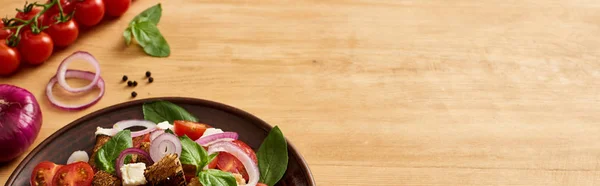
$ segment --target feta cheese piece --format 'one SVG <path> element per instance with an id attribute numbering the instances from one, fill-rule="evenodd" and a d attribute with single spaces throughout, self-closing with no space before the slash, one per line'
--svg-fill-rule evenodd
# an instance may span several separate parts
<path id="1" fill-rule="evenodd" d="M 234 177 L 236 180 L 238 186 L 245 185 L 246 185 L 246 181 L 241 174 L 236 173 L 232 173 Z"/>
<path id="2" fill-rule="evenodd" d="M 97 129 L 95 133 L 96 137 L 98 135 L 104 135 L 111 136 L 115 135 L 114 129 L 110 128 L 107 128 L 97 127 Z"/>
<path id="3" fill-rule="evenodd" d="M 134 163 L 130 164 L 126 164 L 120 168 L 122 174 L 123 186 L 132 186 L 143 185 L 147 183 L 147 181 L 144 176 L 144 170 L 146 169 L 146 165 L 143 163 Z"/>
<path id="4" fill-rule="evenodd" d="M 223 133 L 224 131 L 220 129 L 216 128 L 207 128 L 203 135 L 202 134 L 201 138 L 207 136 L 220 133 Z"/>
<path id="5" fill-rule="evenodd" d="M 171 125 L 168 121 L 164 121 L 162 122 L 157 124 L 157 128 L 164 130 L 168 129 L 173 130 L 173 125 Z"/>

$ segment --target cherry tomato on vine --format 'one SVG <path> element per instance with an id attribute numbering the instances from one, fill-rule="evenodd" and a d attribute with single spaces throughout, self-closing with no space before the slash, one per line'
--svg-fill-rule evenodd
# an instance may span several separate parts
<path id="1" fill-rule="evenodd" d="M 27 12 L 17 12 L 17 14 L 15 16 L 16 18 L 21 19 L 26 21 L 31 19 L 35 17 L 42 9 L 36 7 Z M 39 19 L 38 21 L 40 21 Z"/>
<path id="2" fill-rule="evenodd" d="M 104 0 L 104 2 L 106 9 L 106 14 L 110 16 L 118 17 L 122 15 L 127 11 L 130 6 L 131 2 L 131 0 Z"/>
<path id="3" fill-rule="evenodd" d="M 1 19 L 0 22 L 0 40 L 3 39 L 9 38 L 8 37 L 12 32 L 12 30 L 3 28 L 5 27 L 5 26 L 3 21 Z"/>
<path id="4" fill-rule="evenodd" d="M 51 38 L 53 42 L 54 46 L 61 47 L 65 47 L 70 45 L 77 39 L 79 32 L 79 28 L 76 22 L 72 19 L 71 19 L 66 22 L 59 23 L 55 23 L 58 15 L 51 17 L 50 21 L 56 24 L 52 24 L 43 32 L 46 32 Z"/>
<path id="5" fill-rule="evenodd" d="M 63 10 L 64 15 L 68 15 L 72 13 L 74 11 L 76 3 L 76 0 L 60 0 L 60 4 Z M 57 5 L 53 6 L 44 14 L 48 15 L 51 15 L 58 14 L 60 11 Z M 49 3 L 53 0 L 48 0 L 47 3 Z"/>
<path id="6" fill-rule="evenodd" d="M 6 40 L 0 40 L 0 75 L 9 75 L 16 71 L 18 68 L 20 64 L 20 55 L 17 49 L 9 47 L 6 43 Z"/>
<path id="7" fill-rule="evenodd" d="M 84 0 L 76 4 L 75 19 L 80 25 L 87 26 L 93 26 L 99 23 L 102 19 L 105 13 L 105 6 L 103 1 L 101 0 Z"/>
<path id="8" fill-rule="evenodd" d="M 53 51 L 53 47 L 54 45 L 52 40 L 50 36 L 44 32 L 40 32 L 39 34 L 35 34 L 30 30 L 26 30 L 20 33 L 21 39 L 18 44 L 17 47 L 19 51 L 24 62 L 35 65 L 40 64 L 46 61 L 51 55 Z"/>

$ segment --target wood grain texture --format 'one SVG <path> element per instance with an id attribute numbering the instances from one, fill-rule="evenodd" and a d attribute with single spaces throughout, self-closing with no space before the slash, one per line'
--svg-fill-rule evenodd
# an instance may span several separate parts
<path id="1" fill-rule="evenodd" d="M 600 106 L 600 62 L 600 2 L 588 0 L 389 0 L 375 1 L 359 0 L 241 1 L 175 0 L 163 1 L 164 13 L 159 27 L 173 49 L 169 58 L 153 58 L 145 55 L 136 46 L 125 47 L 120 36 L 128 23 L 136 14 L 158 2 L 154 0 L 136 0 L 128 12 L 120 19 L 108 21 L 88 32 L 73 46 L 58 52 L 42 66 L 23 70 L 13 77 L 0 79 L 2 83 L 14 84 L 32 90 L 41 102 L 44 113 L 44 125 L 36 144 L 66 124 L 92 111 L 128 100 L 131 90 L 119 82 L 123 74 L 141 77 L 147 69 L 154 73 L 155 83 L 136 87 L 139 97 L 174 96 L 196 97 L 226 103 L 248 111 L 274 125 L 279 125 L 309 163 L 318 185 L 460 185 L 587 186 L 600 185 Z M 43 89 L 62 59 L 76 50 L 88 50 L 101 61 L 102 75 L 107 82 L 107 93 L 103 100 L 91 108 L 80 112 L 64 112 L 51 107 L 43 97 Z M 0 13 L 10 14 L 24 3 L 20 0 L 4 0 Z M 0 167 L 0 180 L 6 179 L 18 161 Z"/>

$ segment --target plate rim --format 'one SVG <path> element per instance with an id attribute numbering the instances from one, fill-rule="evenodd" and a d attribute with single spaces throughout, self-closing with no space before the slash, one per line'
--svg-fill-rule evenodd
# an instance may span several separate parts
<path id="1" fill-rule="evenodd" d="M 31 161 L 35 154 L 39 153 L 43 146 L 47 145 L 61 134 L 70 129 L 76 126 L 82 122 L 98 115 L 101 115 L 112 110 L 113 110 L 152 101 L 165 100 L 173 102 L 190 102 L 193 104 L 200 104 L 219 109 L 227 112 L 254 120 L 258 122 L 260 127 L 267 132 L 273 127 L 261 119 L 250 113 L 235 107 L 222 103 L 199 98 L 183 97 L 154 97 L 152 98 L 147 98 L 123 102 L 99 109 L 83 116 L 62 127 L 46 138 L 27 154 L 27 156 L 20 161 L 18 166 L 13 170 L 5 185 L 13 184 L 16 178 L 16 173 L 21 172 L 26 162 Z M 300 152 L 295 147 L 286 136 L 286 141 L 288 145 L 297 155 L 301 165 L 308 179 L 310 186 L 315 186 L 316 184 L 313 176 L 308 164 Z"/>

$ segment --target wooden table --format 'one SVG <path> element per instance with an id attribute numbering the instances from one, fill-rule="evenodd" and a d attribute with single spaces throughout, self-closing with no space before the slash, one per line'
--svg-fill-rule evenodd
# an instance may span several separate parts
<path id="1" fill-rule="evenodd" d="M 41 103 L 44 114 L 43 128 L 36 140 L 37 144 L 66 124 L 93 111 L 129 100 L 132 89 L 139 93 L 136 99 L 161 96 L 180 96 L 201 98 L 226 103 L 248 111 L 281 128 L 307 160 L 318 185 L 469 185 L 575 186 L 600 185 L 600 28 L 600 2 L 580 0 L 570 1 L 513 0 L 432 0 L 414 1 L 404 0 L 374 1 L 358 0 L 304 1 L 176 0 L 162 1 L 164 10 L 159 27 L 171 45 L 172 55 L 166 59 L 146 56 L 138 46 L 125 47 L 121 34 L 131 19 L 141 11 L 159 2 L 155 0 L 137 0 L 126 14 L 119 19 L 105 22 L 84 34 L 75 45 L 58 52 L 42 66 L 22 70 L 15 77 L 0 79 L 1 83 L 15 84 L 33 92 Z M 89 51 L 101 61 L 102 75 L 107 82 L 107 94 L 96 106 L 79 112 L 67 112 L 51 107 L 44 96 L 44 87 L 62 59 L 77 50 Z M 125 74 L 141 83 L 146 70 L 152 71 L 156 81 L 148 86 L 144 83 L 134 89 L 125 87 L 119 80 Z M 22 7 L 23 0 L 5 0 L 0 9 L 1 15 L 12 14 L 15 7 Z M 0 180 L 6 180 L 21 158 L 0 167 Z M 81 99 L 89 99 L 95 93 L 90 93 Z"/>

